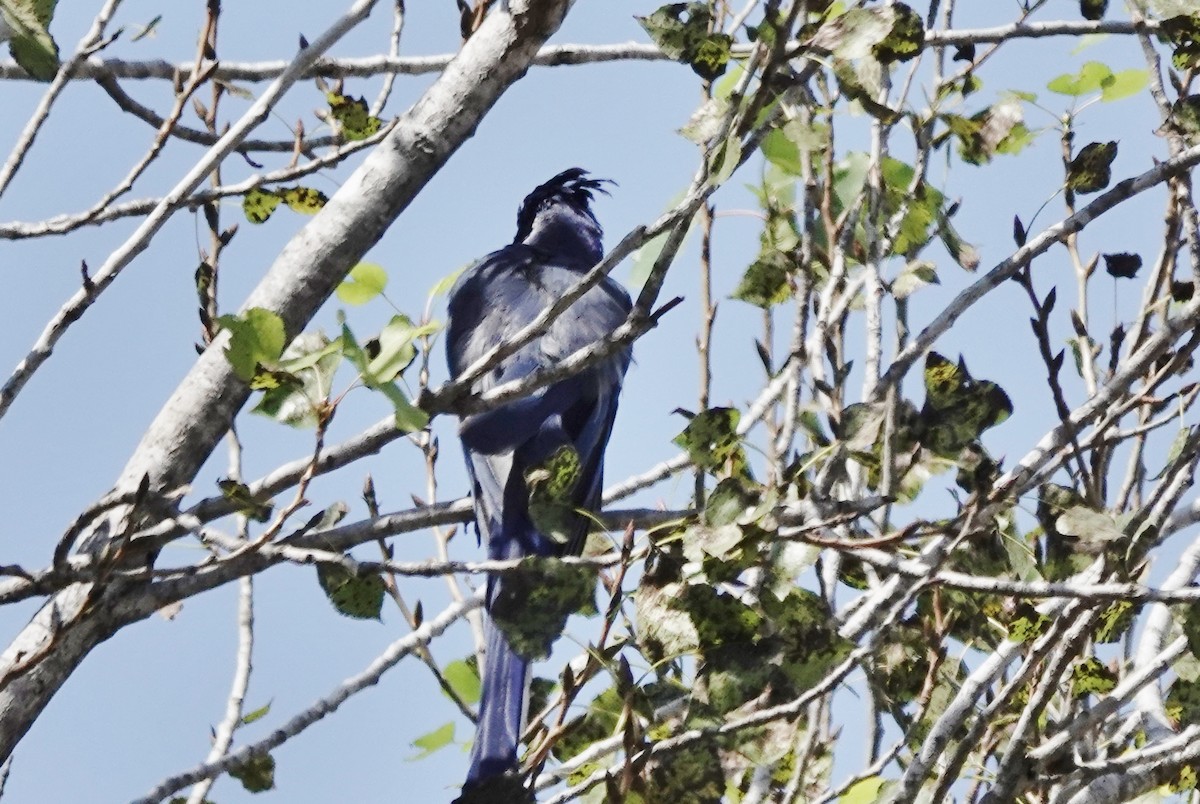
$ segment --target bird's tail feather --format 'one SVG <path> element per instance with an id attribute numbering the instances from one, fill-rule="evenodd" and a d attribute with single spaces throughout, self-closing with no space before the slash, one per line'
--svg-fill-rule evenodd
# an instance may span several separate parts
<path id="1" fill-rule="evenodd" d="M 471 752 L 467 786 L 515 768 L 517 749 L 523 724 L 527 695 L 529 661 L 513 651 L 503 633 L 489 618 L 486 627 L 487 643 L 480 709 L 480 718 Z"/>

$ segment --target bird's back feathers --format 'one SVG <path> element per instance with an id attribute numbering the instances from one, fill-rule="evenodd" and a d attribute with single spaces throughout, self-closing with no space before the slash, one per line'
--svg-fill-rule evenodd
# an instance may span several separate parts
<path id="1" fill-rule="evenodd" d="M 524 398 L 463 419 L 460 430 L 474 497 L 477 529 L 492 560 L 579 553 L 589 520 L 574 514 L 565 534 L 547 534 L 540 531 L 531 512 L 529 476 L 560 450 L 568 447 L 578 459 L 578 481 L 568 493 L 571 509 L 597 510 L 600 502 L 603 454 L 614 420 L 622 378 L 631 360 L 628 348 Z M 587 178 L 585 171 L 572 168 L 532 191 L 520 207 L 517 242 L 491 254 L 464 272 L 450 293 L 447 347 L 451 375 L 456 377 L 494 346 L 512 337 L 582 277 L 602 256 L 600 227 L 589 207 L 593 192 L 603 190 L 601 181 Z M 528 658 L 516 654 L 502 632 L 489 621 L 480 715 L 468 778 L 467 788 L 515 768 L 528 672 Z M 629 297 L 618 284 L 606 277 L 553 322 L 546 333 L 522 347 L 474 383 L 476 394 L 553 365 L 575 352 L 604 339 L 625 320 L 631 307 Z M 503 581 L 491 576 L 488 585 L 488 609 L 500 595 Z"/>

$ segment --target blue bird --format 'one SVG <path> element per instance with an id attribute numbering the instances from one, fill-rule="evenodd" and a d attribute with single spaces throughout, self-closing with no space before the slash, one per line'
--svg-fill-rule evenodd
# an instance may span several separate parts
<path id="1" fill-rule="evenodd" d="M 603 454 L 614 422 L 621 385 L 632 356 L 627 347 L 573 376 L 551 384 L 522 399 L 462 419 L 459 429 L 471 481 L 477 531 L 492 560 L 573 555 L 582 551 L 589 520 L 576 511 L 597 511 L 601 502 Z M 457 377 L 491 348 L 511 337 L 572 286 L 602 258 L 602 229 L 591 210 L 592 192 L 604 192 L 604 180 L 590 179 L 586 171 L 576 168 L 560 173 L 528 194 L 519 209 L 515 241 L 482 259 L 464 272 L 450 292 L 447 347 L 450 376 Z M 549 649 L 518 652 L 489 615 L 479 717 L 464 794 L 516 768 L 518 743 L 524 723 L 530 660 Z M 548 329 L 475 382 L 472 392 L 479 393 L 552 366 L 578 350 L 610 337 L 632 309 L 628 294 L 614 281 L 606 277 L 553 322 Z M 524 593 L 515 580 L 489 577 L 486 608 L 494 616 L 504 607 L 506 620 L 526 616 Z M 558 470 L 545 470 L 565 455 L 569 482 L 556 493 L 565 517 L 544 516 L 536 501 L 539 481 Z"/>

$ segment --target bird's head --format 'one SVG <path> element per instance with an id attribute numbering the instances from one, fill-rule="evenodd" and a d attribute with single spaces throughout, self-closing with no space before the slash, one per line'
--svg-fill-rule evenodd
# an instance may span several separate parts
<path id="1" fill-rule="evenodd" d="M 603 186 L 612 180 L 589 178 L 586 170 L 573 168 L 561 173 L 536 188 L 524 199 L 518 214 L 518 228 L 514 243 L 530 245 L 554 255 L 576 259 L 591 265 L 599 261 L 603 255 L 602 230 L 590 207 L 594 192 L 608 193 Z"/>

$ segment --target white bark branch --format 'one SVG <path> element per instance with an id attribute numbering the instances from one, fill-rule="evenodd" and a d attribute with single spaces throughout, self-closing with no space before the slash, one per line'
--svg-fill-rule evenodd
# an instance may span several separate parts
<path id="1" fill-rule="evenodd" d="M 524 73 L 538 49 L 559 26 L 573 0 L 509 0 L 509 13 L 492 13 L 424 96 L 404 115 L 391 135 L 369 155 L 318 215 L 291 240 L 243 306 L 264 307 L 279 314 L 291 335 L 299 332 L 352 266 L 467 138 L 504 91 Z M 0 657 L 0 756 L 7 756 L 57 689 L 94 646 L 111 635 L 133 605 L 123 607 L 120 589 L 79 585 L 54 596 Z M 136 488 L 142 476 L 150 476 L 153 488 L 173 488 L 191 481 L 248 396 L 248 388 L 235 377 L 223 352 L 228 336 L 218 338 L 197 362 L 145 434 L 118 481 L 118 488 Z M 279 82 L 296 80 L 316 56 L 374 4 L 371 0 L 360 0 L 322 38 L 307 48 Z M 164 211 L 146 221 L 138 234 L 108 261 L 113 275 L 147 244 L 148 237 L 166 216 Z M 206 159 L 178 186 L 172 198 L 191 192 L 212 166 Z M 250 124 L 236 126 L 224 140 L 226 155 Z M 23 368 L 17 373 L 16 388 L 25 383 L 33 369 Z M 15 389 L 0 397 L 0 411 L 10 403 Z M 254 106 L 265 114 L 267 94 Z M 34 349 L 40 363 L 49 351 Z M 62 333 L 52 326 L 51 343 Z"/>
<path id="2" fill-rule="evenodd" d="M 930 47 L 1003 42 L 1007 40 L 1061 36 L 1075 37 L 1092 34 L 1133 35 L 1140 28 L 1132 23 L 1123 21 L 1063 21 L 1020 23 L 979 29 L 935 30 L 926 32 L 926 45 Z M 362 78 L 385 74 L 414 76 L 440 72 L 450 63 L 453 54 L 413 57 L 377 56 L 322 60 L 311 67 L 304 77 Z M 531 63 L 538 66 L 580 65 L 622 61 L 670 61 L 654 44 L 629 42 L 609 44 L 562 44 L 543 48 Z M 172 63 L 164 60 L 130 61 L 118 59 L 90 59 L 77 66 L 69 76 L 75 80 L 93 80 L 100 77 L 139 80 L 172 80 L 177 74 L 186 80 L 195 69 L 194 63 Z M 282 61 L 223 62 L 215 74 L 220 81 L 267 82 L 279 75 L 287 64 Z M 29 75 L 12 60 L 0 61 L 0 80 L 29 80 Z M 753 47 L 742 45 L 733 47 L 733 56 L 743 59 Z M 1147 21 L 1140 29 L 1152 33 L 1158 30 L 1157 22 Z M 793 41 L 788 48 L 794 50 L 802 45 Z"/>
<path id="3" fill-rule="evenodd" d="M 27 355 L 17 366 L 0 390 L 0 419 L 4 415 L 30 378 L 49 357 L 58 341 L 72 324 L 88 310 L 98 297 L 135 258 L 148 247 L 153 238 L 175 212 L 181 200 L 192 193 L 211 173 L 268 115 L 292 85 L 300 79 L 305 69 L 365 17 L 378 0 L 357 0 L 345 14 L 307 48 L 301 51 L 275 81 L 201 159 L 193 166 L 126 241 L 113 252 L 85 286 L 79 289 L 50 321 Z"/>

